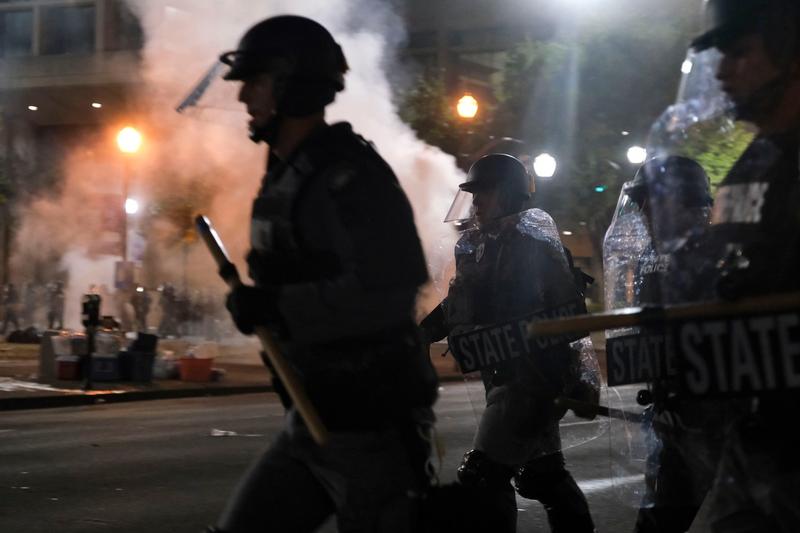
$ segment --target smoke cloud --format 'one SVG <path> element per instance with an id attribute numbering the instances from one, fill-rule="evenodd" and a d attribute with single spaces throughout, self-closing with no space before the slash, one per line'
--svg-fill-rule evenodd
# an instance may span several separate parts
<path id="1" fill-rule="evenodd" d="M 178 115 L 173 109 L 222 52 L 233 49 L 246 28 L 268 16 L 289 13 L 310 16 L 327 27 L 343 48 L 351 68 L 346 78 L 347 88 L 329 109 L 328 121 L 348 120 L 357 132 L 375 143 L 377 149 L 394 169 L 413 206 L 418 227 L 428 259 L 430 272 L 440 289 L 430 290 L 421 305 L 428 309 L 440 298 L 454 239 L 451 229 L 441 222 L 454 195 L 457 183 L 464 178 L 451 157 L 419 140 L 399 118 L 393 104 L 387 69 L 397 69 L 394 54 L 403 37 L 402 21 L 385 2 L 332 0 L 251 1 L 231 0 L 138 0 L 129 4 L 142 22 L 146 39 L 142 60 L 142 85 L 129 120 L 143 132 L 145 141 L 141 152 L 132 157 L 128 167 L 131 195 L 140 199 L 146 216 L 130 219 L 144 238 L 142 281 L 151 286 L 169 282 L 220 291 L 224 289 L 205 250 L 186 231 L 192 215 L 201 211 L 211 216 L 234 261 L 241 264 L 247 247 L 250 206 L 264 170 L 265 148 L 247 141 L 247 118 L 236 98 L 236 84 L 217 84 L 219 109 L 196 115 Z M 69 157 L 63 188 L 57 198 L 36 200 L 21 216 L 19 264 L 34 256 L 42 257 L 36 236 L 55 235 L 52 254 L 59 253 L 70 280 L 70 295 L 82 293 L 89 284 L 112 283 L 107 257 L 90 252 L 98 236 L 90 216 L 72 216 L 85 210 L 87 189 L 120 191 L 119 179 L 109 185 L 107 169 L 114 168 L 112 175 L 120 176 L 120 156 L 113 148 L 94 148 Z M 97 146 L 110 146 L 111 130 L 97 139 Z M 97 279 L 100 271 L 108 271 L 106 279 Z M 74 300 L 66 306 L 78 306 Z"/>

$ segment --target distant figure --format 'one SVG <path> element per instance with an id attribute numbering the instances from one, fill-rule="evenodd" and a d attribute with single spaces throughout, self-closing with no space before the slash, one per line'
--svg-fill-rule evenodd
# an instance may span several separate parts
<path id="1" fill-rule="evenodd" d="M 162 311 L 162 318 L 159 327 L 159 335 L 163 337 L 172 336 L 177 336 L 177 316 L 178 312 L 177 305 L 177 297 L 175 289 L 171 284 L 167 283 L 160 288 L 161 295 L 159 303 Z"/>
<path id="2" fill-rule="evenodd" d="M 138 331 L 145 332 L 147 331 L 147 317 L 149 313 L 151 304 L 151 298 L 143 286 L 137 286 L 131 297 L 131 304 L 133 308 L 135 325 Z"/>
<path id="3" fill-rule="evenodd" d="M 4 316 L 2 328 L 0 332 L 4 335 L 6 333 L 9 323 L 13 323 L 13 327 L 12 331 L 20 329 L 19 326 L 18 313 L 19 297 L 16 289 L 13 284 L 9 283 L 4 286 L 2 296 L 2 302 L 4 310 Z"/>
<path id="4" fill-rule="evenodd" d="M 22 312 L 22 320 L 26 327 L 30 327 L 34 326 L 36 310 L 38 302 L 38 292 L 35 283 L 30 282 L 25 285 Z"/>
<path id="5" fill-rule="evenodd" d="M 48 306 L 47 311 L 48 329 L 63 329 L 64 325 L 64 301 L 65 299 L 62 281 L 57 281 L 50 284 L 48 288 Z"/>

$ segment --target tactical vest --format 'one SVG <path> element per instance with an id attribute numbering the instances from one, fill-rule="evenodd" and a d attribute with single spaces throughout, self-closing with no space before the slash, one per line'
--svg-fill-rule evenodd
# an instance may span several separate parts
<path id="1" fill-rule="evenodd" d="M 731 170 L 718 189 L 712 214 L 710 231 L 711 259 L 715 264 L 717 277 L 742 274 L 747 279 L 734 288 L 736 297 L 800 289 L 800 277 L 797 272 L 800 249 L 800 181 L 798 150 L 800 146 L 797 134 L 777 137 L 758 137 L 748 148 Z"/>
<path id="2" fill-rule="evenodd" d="M 353 134 L 348 124 L 342 123 L 325 128 L 310 138 L 288 162 L 282 162 L 266 174 L 252 208 L 250 240 L 252 251 L 258 255 L 258 261 L 249 261 L 250 275 L 257 285 L 278 285 L 307 282 L 334 277 L 341 272 L 342 266 L 336 254 L 326 249 L 324 243 L 316 242 L 298 223 L 296 211 L 310 187 L 318 180 L 327 180 L 329 184 L 315 184 L 334 188 L 349 176 L 328 175 L 331 162 L 346 150 L 352 151 L 353 141 L 368 144 L 363 139 Z M 324 224 L 324 219 L 314 223 Z"/>

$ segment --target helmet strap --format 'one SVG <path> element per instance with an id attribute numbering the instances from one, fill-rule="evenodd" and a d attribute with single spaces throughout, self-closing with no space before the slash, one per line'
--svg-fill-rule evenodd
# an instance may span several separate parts
<path id="1" fill-rule="evenodd" d="M 277 140 L 284 117 L 283 114 L 275 113 L 263 126 L 252 128 L 251 127 L 249 136 L 252 141 L 257 144 L 263 142 L 269 145 L 274 145 Z"/>
<path id="2" fill-rule="evenodd" d="M 735 114 L 737 119 L 746 120 L 752 120 L 772 113 L 779 106 L 781 101 L 791 82 L 792 74 L 788 69 L 784 69 L 782 73 L 776 78 L 766 83 L 760 88 L 744 102 L 735 106 Z"/>

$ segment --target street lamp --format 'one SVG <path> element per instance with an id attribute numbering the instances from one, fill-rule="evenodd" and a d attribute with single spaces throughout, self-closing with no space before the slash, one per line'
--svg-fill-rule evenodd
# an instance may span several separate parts
<path id="1" fill-rule="evenodd" d="M 533 165 L 534 172 L 538 178 L 549 178 L 553 177 L 557 168 L 557 159 L 548 153 L 542 153 L 534 158 Z"/>
<path id="2" fill-rule="evenodd" d="M 479 109 L 478 101 L 470 94 L 466 93 L 457 101 L 456 109 L 458 116 L 464 119 L 472 119 L 476 116 Z"/>
<path id="3" fill-rule="evenodd" d="M 126 198 L 125 203 L 125 212 L 130 215 L 136 214 L 139 210 L 139 203 L 136 199 L 132 198 Z"/>
<path id="4" fill-rule="evenodd" d="M 124 210 L 122 238 L 122 256 L 123 262 L 127 262 L 128 258 L 128 214 L 135 214 L 138 210 L 138 202 L 128 197 L 131 171 L 129 158 L 125 157 L 124 165 L 122 198 L 124 199 Z M 140 150 L 142 143 L 142 135 L 138 130 L 130 126 L 126 126 L 121 129 L 116 136 L 116 140 L 119 151 L 124 154 L 131 155 L 136 153 Z"/>
<path id="5" fill-rule="evenodd" d="M 641 164 L 645 162 L 647 158 L 647 153 L 646 149 L 640 146 L 633 146 L 628 149 L 627 153 L 627 157 L 630 163 L 635 164 Z"/>
<path id="6" fill-rule="evenodd" d="M 133 154 L 139 151 L 142 143 L 142 136 L 140 132 L 131 126 L 126 126 L 119 131 L 116 138 L 118 148 L 122 153 Z"/>

